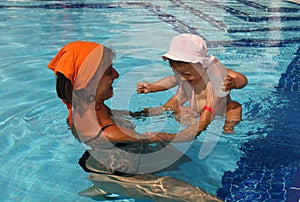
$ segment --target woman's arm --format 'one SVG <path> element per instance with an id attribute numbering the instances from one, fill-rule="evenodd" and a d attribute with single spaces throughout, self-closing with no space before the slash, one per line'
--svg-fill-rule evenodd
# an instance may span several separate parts
<path id="1" fill-rule="evenodd" d="M 95 148 L 96 146 L 106 145 L 108 140 L 111 144 L 122 143 L 131 143 L 135 142 L 144 143 L 151 143 L 162 142 L 166 143 L 175 142 L 189 142 L 193 141 L 198 134 L 203 130 L 202 126 L 197 124 L 192 125 L 181 131 L 177 134 L 173 134 L 161 132 L 148 132 L 144 134 L 138 134 L 136 131 L 119 126 L 115 123 L 111 123 L 105 127 L 101 127 L 104 128 L 100 135 L 97 136 L 90 141 L 87 142 L 88 145 Z M 108 123 L 112 121 L 107 121 Z"/>
<path id="2" fill-rule="evenodd" d="M 176 135 L 174 134 L 158 134 L 154 136 L 148 135 L 147 134 L 143 135 L 139 134 L 131 128 L 126 128 L 119 125 L 114 121 L 110 113 L 110 109 L 106 105 L 102 103 L 98 103 L 96 107 L 97 107 L 96 113 L 98 122 L 101 129 L 98 133 L 93 136 L 85 137 L 83 133 L 81 139 L 87 144 L 91 146 L 98 146 L 107 144 L 107 140 L 112 143 L 125 143 L 138 142 L 142 143 L 163 142 L 171 142 Z"/>
<path id="3" fill-rule="evenodd" d="M 144 134 L 146 138 L 147 137 L 153 137 L 146 140 L 149 141 L 150 143 L 157 142 L 171 142 L 175 143 L 186 142 L 191 142 L 196 138 L 198 134 L 197 131 L 198 125 L 196 124 L 192 125 L 190 125 L 190 126 L 180 131 L 179 133 L 175 134 L 168 133 L 162 132 L 148 132 Z M 165 138 L 169 137 L 168 141 L 165 141 Z"/>
<path id="4" fill-rule="evenodd" d="M 162 133 L 151 132 L 143 134 L 139 134 L 133 130 L 125 128 L 119 126 L 114 124 L 115 125 L 110 125 L 106 127 L 105 128 L 100 135 L 95 136 L 94 138 L 89 141 L 85 142 L 85 143 L 93 148 L 101 147 L 103 146 L 107 146 L 108 142 L 109 144 L 126 143 L 168 143 L 172 142 L 176 138 L 177 134 Z M 185 139 L 176 140 L 176 142 L 186 142 L 191 140 L 185 137 L 183 138 Z"/>

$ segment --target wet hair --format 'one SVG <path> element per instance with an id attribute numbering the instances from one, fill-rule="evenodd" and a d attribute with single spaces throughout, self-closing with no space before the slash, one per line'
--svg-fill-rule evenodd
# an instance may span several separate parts
<path id="1" fill-rule="evenodd" d="M 72 94 L 73 88 L 71 84 L 71 81 L 64 76 L 65 75 L 57 71 L 56 86 L 56 91 L 59 98 L 66 102 L 71 103 L 72 103 Z"/>

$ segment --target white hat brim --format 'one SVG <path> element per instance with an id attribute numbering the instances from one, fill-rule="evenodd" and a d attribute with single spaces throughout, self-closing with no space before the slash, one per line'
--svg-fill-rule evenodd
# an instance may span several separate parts
<path id="1" fill-rule="evenodd" d="M 168 52 L 162 56 L 164 60 L 167 59 L 171 59 L 177 61 L 187 62 L 192 63 L 198 63 L 202 61 L 200 57 L 194 57 L 189 54 L 183 54 L 185 53 L 178 54 L 175 52 L 170 51 Z"/>

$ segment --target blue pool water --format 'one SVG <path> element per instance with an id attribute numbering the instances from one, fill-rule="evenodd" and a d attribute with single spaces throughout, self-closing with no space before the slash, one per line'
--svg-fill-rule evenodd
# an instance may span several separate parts
<path id="1" fill-rule="evenodd" d="M 0 4 L 0 27 L 1 31 L 0 44 L 0 76 L 1 80 L 0 97 L 0 157 L 0 201 L 95 201 L 95 199 L 81 197 L 76 193 L 92 185 L 86 178 L 87 174 L 76 164 L 84 149 L 81 145 L 74 140 L 65 122 L 67 114 L 65 107 L 56 97 L 55 86 L 55 79 L 52 72 L 46 68 L 47 64 L 60 48 L 69 41 L 80 40 L 97 41 L 113 48 L 119 53 L 115 66 L 121 75 L 115 84 L 115 97 L 108 103 L 112 108 L 138 110 L 144 107 L 161 105 L 172 95 L 173 91 L 138 96 L 135 92 L 136 81 L 152 81 L 171 74 L 170 68 L 160 59 L 171 38 L 178 33 L 195 33 L 201 35 L 207 42 L 209 52 L 217 57 L 230 68 L 243 73 L 248 77 L 249 83 L 243 90 L 232 90 L 232 97 L 243 105 L 243 120 L 237 127 L 234 135 L 217 134 L 209 137 L 209 131 L 214 131 L 214 127 L 203 133 L 199 139 L 192 144 L 186 154 L 193 160 L 182 165 L 178 171 L 165 171 L 159 175 L 169 175 L 189 182 L 226 201 L 286 201 L 290 187 L 300 180 L 295 175 L 300 162 L 300 98 L 299 94 L 300 90 L 300 6 L 286 1 L 211 0 L 195 1 L 191 0 L 118 1 L 28 1 L 2 0 Z M 157 125 L 164 127 L 171 132 L 174 122 L 163 125 L 160 119 L 152 119 L 137 122 L 137 131 L 148 131 L 157 129 Z M 199 155 L 208 140 L 216 144 L 205 157 L 199 159 Z M 121 197 L 114 201 L 142 201 Z M 221 127 L 221 122 L 216 120 L 214 124 L 217 129 Z"/>

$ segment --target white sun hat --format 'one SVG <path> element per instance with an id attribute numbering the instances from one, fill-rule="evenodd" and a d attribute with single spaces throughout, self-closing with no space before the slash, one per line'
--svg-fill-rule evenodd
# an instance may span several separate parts
<path id="1" fill-rule="evenodd" d="M 201 63 L 204 68 L 205 68 L 209 67 L 210 63 L 216 58 L 212 55 L 208 55 L 208 51 L 206 45 L 206 44 L 202 37 L 199 36 L 194 34 L 181 34 L 177 36 L 176 36 L 171 40 L 169 49 L 167 53 L 162 56 L 164 60 L 168 59 L 172 59 L 172 60 L 185 62 L 196 63 Z"/>

